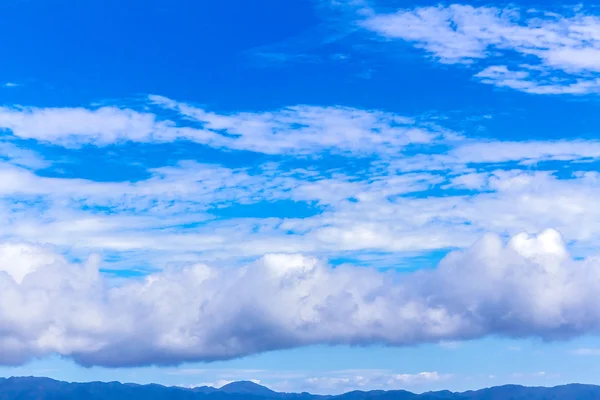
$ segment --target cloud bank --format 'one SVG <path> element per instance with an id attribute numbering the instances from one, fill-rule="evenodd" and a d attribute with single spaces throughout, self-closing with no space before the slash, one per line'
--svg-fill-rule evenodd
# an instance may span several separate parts
<path id="1" fill-rule="evenodd" d="M 82 265 L 72 265 L 49 248 L 15 243 L 0 246 L 0 346 L 3 364 L 20 364 L 31 358 L 57 353 L 83 365 L 126 366 L 221 360 L 272 350 L 318 344 L 385 345 L 398 346 L 499 335 L 514 337 L 537 337 L 548 340 L 563 339 L 599 332 L 600 314 L 597 299 L 600 266 L 596 257 L 573 261 L 557 231 L 548 230 L 536 236 L 516 235 L 506 245 L 495 235 L 486 235 L 468 249 L 451 253 L 433 270 L 397 275 L 364 268 L 345 266 L 333 268 L 314 258 L 300 255 L 270 254 L 243 268 L 214 268 L 204 265 L 167 269 L 140 279 L 112 286 L 98 271 L 99 261 L 95 256 Z"/>

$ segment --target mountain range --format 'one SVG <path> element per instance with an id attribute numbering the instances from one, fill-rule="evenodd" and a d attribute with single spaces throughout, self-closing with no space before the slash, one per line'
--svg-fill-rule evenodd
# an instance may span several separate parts
<path id="1" fill-rule="evenodd" d="M 68 383 L 47 378 L 29 377 L 13 377 L 9 378 L 0 378 L 0 400 L 73 400 L 77 399 L 96 400 L 116 400 L 129 399 L 152 400 L 293 400 L 583 400 L 600 399 L 600 386 L 575 384 L 552 387 L 528 387 L 513 385 L 508 385 L 458 393 L 459 392 L 442 391 L 417 394 L 401 390 L 354 391 L 339 395 L 322 396 L 305 393 L 285 393 L 277 392 L 255 383 L 246 381 L 234 382 L 219 388 L 205 386 L 193 388 L 169 387 L 155 384 L 143 385 L 115 382 Z"/>

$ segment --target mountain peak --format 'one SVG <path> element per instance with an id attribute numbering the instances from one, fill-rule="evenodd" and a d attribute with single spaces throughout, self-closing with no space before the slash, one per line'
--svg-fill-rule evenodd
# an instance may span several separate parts
<path id="1" fill-rule="evenodd" d="M 274 395 L 277 393 L 266 387 L 251 381 L 236 381 L 223 386 L 219 390 L 219 391 L 227 393 L 247 394 L 260 395 L 264 396 L 267 395 Z"/>

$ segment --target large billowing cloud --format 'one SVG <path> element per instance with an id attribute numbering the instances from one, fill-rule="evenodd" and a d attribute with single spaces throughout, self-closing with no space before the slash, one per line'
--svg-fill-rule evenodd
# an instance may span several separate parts
<path id="1" fill-rule="evenodd" d="M 557 231 L 547 230 L 537 236 L 516 235 L 506 244 L 494 234 L 485 236 L 468 249 L 449 254 L 436 269 L 408 274 L 383 273 L 372 269 L 353 267 L 332 268 L 316 259 L 299 255 L 266 255 L 257 262 L 242 268 L 212 268 L 202 264 L 180 269 L 168 269 L 139 280 L 132 280 L 116 285 L 98 272 L 99 260 L 93 257 L 82 265 L 71 264 L 48 248 L 14 243 L 0 246 L 0 348 L 3 364 L 19 364 L 33 357 L 57 353 L 84 365 L 120 366 L 154 364 L 173 364 L 185 361 L 227 359 L 270 350 L 323 343 L 366 345 L 378 343 L 396 346 L 497 335 L 561 339 L 598 332 L 600 321 L 597 293 L 600 289 L 600 265 L 597 259 L 572 260 Z"/>

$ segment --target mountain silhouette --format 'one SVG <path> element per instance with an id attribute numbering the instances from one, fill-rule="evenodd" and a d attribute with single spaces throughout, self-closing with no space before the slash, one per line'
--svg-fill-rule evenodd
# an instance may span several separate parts
<path id="1" fill-rule="evenodd" d="M 289 400 L 600 400 L 600 386 L 575 384 L 552 387 L 527 387 L 515 385 L 507 385 L 460 393 L 447 391 L 430 392 L 417 394 L 401 390 L 354 391 L 339 395 L 322 396 L 305 393 L 281 393 L 249 381 L 233 382 L 218 389 L 207 386 L 194 388 L 170 387 L 155 384 L 147 385 L 113 382 L 68 383 L 47 378 L 29 377 L 14 377 L 10 378 L 0 378 L 0 400 L 123 400 L 127 399 L 156 400 L 268 400 L 274 399 Z"/>

